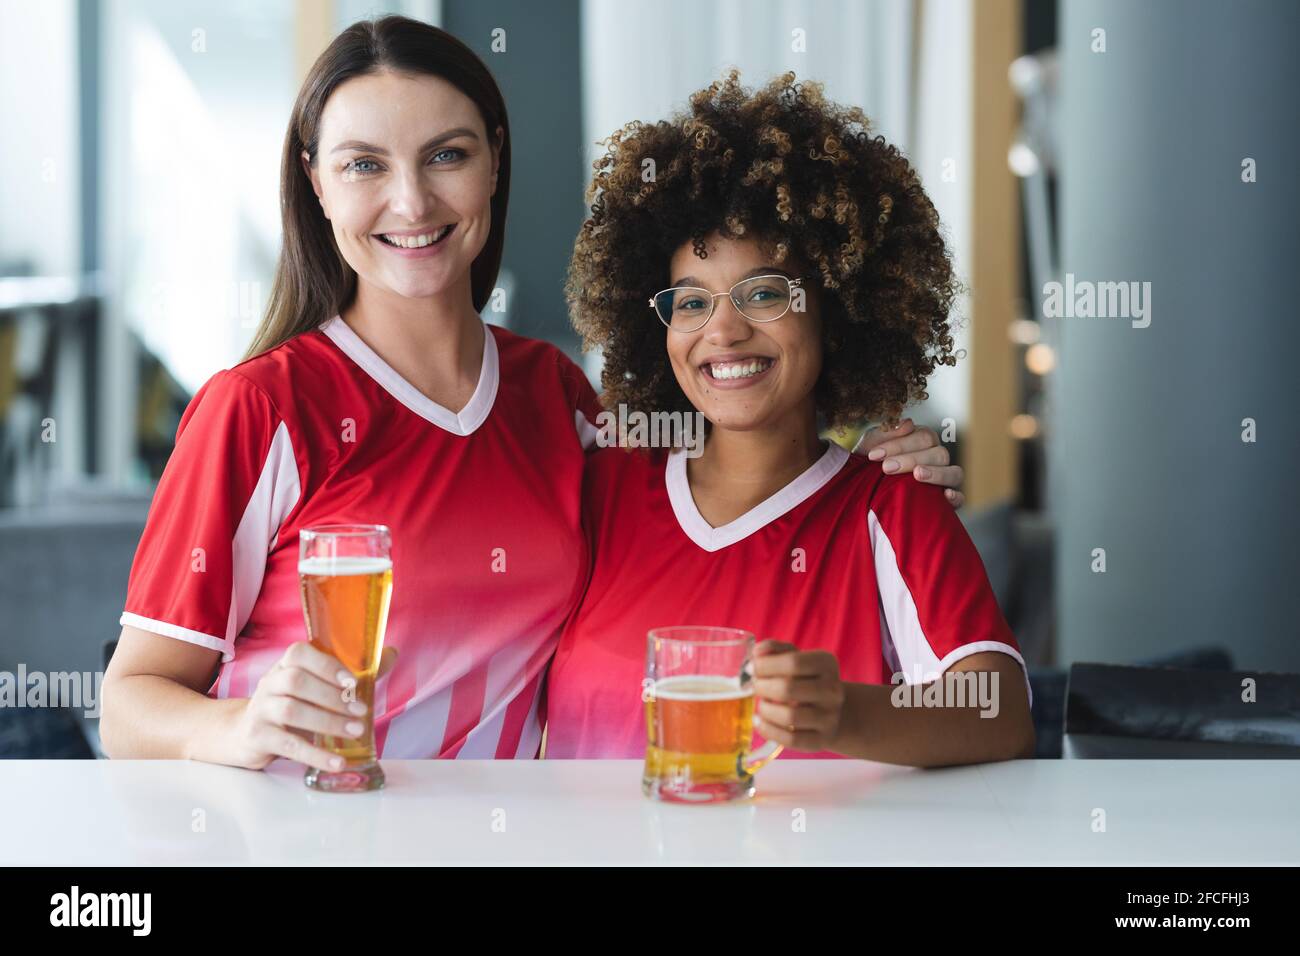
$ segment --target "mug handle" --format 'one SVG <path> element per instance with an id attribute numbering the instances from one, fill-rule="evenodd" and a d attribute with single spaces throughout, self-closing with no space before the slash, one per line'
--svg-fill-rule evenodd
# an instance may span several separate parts
<path id="1" fill-rule="evenodd" d="M 761 769 L 777 757 L 784 748 L 782 744 L 768 740 L 759 749 L 751 753 L 748 758 L 742 765 L 746 773 L 753 773 Z"/>
<path id="2" fill-rule="evenodd" d="M 778 757 L 785 747 L 779 743 L 768 740 L 755 751 L 751 752 L 747 759 L 742 762 L 742 768 L 748 773 L 753 773 L 761 769 Z M 753 679 L 753 662 L 751 657 L 743 666 L 741 673 L 741 683 L 745 684 Z"/>

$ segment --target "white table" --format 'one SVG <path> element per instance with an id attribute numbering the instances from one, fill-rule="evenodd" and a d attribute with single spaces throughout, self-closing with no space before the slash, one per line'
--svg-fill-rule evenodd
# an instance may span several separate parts
<path id="1" fill-rule="evenodd" d="M 281 761 L 261 773 L 182 761 L 0 761 L 0 864 L 114 865 L 151 864 L 674 863 L 1051 864 L 1300 864 L 1300 762 L 1203 760 L 1027 761 L 927 771 L 850 761 L 782 760 L 759 772 L 759 796 L 747 803 L 699 806 L 664 805 L 641 796 L 639 761 L 384 761 L 388 789 L 366 794 L 321 794 L 301 785 L 302 767 Z M 1105 811 L 1105 832 L 1094 832 L 1094 807 Z"/>

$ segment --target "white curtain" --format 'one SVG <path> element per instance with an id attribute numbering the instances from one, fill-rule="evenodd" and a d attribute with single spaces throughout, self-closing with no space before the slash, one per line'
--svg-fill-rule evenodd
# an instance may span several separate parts
<path id="1" fill-rule="evenodd" d="M 689 0 L 660 0 L 654 3 L 630 3 L 623 0 L 584 0 L 582 8 L 582 70 L 584 81 L 584 123 L 590 159 L 599 155 L 594 143 L 631 120 L 655 121 L 684 106 L 688 96 L 721 76 L 731 65 L 740 68 L 745 85 L 756 86 L 789 69 L 801 79 L 822 81 L 831 99 L 862 106 L 885 137 L 906 147 L 913 0 L 881 0 L 869 4 L 858 0 L 721 0 L 704 4 Z"/>

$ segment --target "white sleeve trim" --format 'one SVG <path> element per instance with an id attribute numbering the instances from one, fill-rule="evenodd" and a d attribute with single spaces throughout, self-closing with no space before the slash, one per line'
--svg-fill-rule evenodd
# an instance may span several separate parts
<path id="1" fill-rule="evenodd" d="M 123 612 L 118 623 L 123 626 L 129 626 L 222 652 L 222 664 L 234 658 L 233 644 L 214 636 L 166 622 L 151 619 L 129 612 Z"/>
<path id="2" fill-rule="evenodd" d="M 263 468 L 232 541 L 232 592 L 225 639 L 233 649 L 236 637 L 246 624 L 260 591 L 264 576 L 267 556 L 277 543 L 281 526 L 300 498 L 300 484 L 297 465 L 287 425 L 281 421 L 274 434 Z"/>
<path id="3" fill-rule="evenodd" d="M 881 636 L 892 644 L 893 654 L 886 650 L 886 659 L 895 664 L 907 683 L 920 683 L 937 678 L 943 671 L 940 661 L 923 632 L 914 600 L 899 568 L 895 552 L 874 511 L 868 510 L 868 523 L 882 617 L 888 625 Z"/>
<path id="4" fill-rule="evenodd" d="M 262 586 L 268 555 L 277 543 L 282 526 L 300 498 L 301 486 L 297 464 L 287 424 L 281 419 L 275 430 L 260 473 L 231 541 L 231 590 L 224 636 L 217 636 L 126 611 L 121 616 L 120 623 L 191 643 L 221 652 L 223 665 L 236 657 L 236 637 L 247 623 Z"/>
<path id="5" fill-rule="evenodd" d="M 979 641 L 961 645 L 950 652 L 942 659 L 938 658 L 923 631 L 913 598 L 899 568 L 895 552 L 874 511 L 868 510 L 868 522 L 880 601 L 882 648 L 886 660 L 908 684 L 920 684 L 936 680 L 952 665 L 966 656 L 984 651 L 999 651 L 1013 657 L 1021 666 L 1024 673 L 1029 701 L 1032 706 L 1032 690 L 1023 656 L 1014 648 L 1001 641 Z"/>
<path id="6" fill-rule="evenodd" d="M 581 409 L 575 409 L 575 427 L 581 444 L 584 451 L 589 451 L 595 446 L 599 431 L 587 418 Z"/>
<path id="7" fill-rule="evenodd" d="M 1026 664 L 1020 652 L 1010 645 L 999 641 L 979 641 L 957 647 L 945 656 L 940 663 L 940 673 L 945 672 L 960 660 L 977 653 L 986 652 L 1000 652 L 1010 656 L 1018 662 L 1024 675 L 1029 704 L 1032 708 L 1032 690 Z"/>

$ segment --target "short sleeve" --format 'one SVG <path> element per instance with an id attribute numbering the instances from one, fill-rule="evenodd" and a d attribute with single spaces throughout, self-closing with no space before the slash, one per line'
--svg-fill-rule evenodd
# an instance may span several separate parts
<path id="1" fill-rule="evenodd" d="M 574 412 L 575 427 L 580 441 L 585 451 L 592 451 L 596 446 L 599 429 L 598 418 L 603 409 L 595 390 L 580 367 L 565 355 L 557 350 L 557 356 L 561 377 L 564 380 L 567 394 Z"/>
<path id="2" fill-rule="evenodd" d="M 993 651 L 1008 654 L 1021 665 L 1032 702 L 1024 659 L 999 606 L 976 547 L 940 488 L 905 477 L 883 477 L 872 496 L 867 517 L 880 600 L 883 648 L 887 662 L 908 684 L 931 682 L 960 660 L 978 652 Z"/>
<path id="3" fill-rule="evenodd" d="M 155 491 L 130 574 L 121 623 L 221 651 L 223 663 L 235 657 L 235 639 L 248 618 L 260 590 L 268 553 L 276 542 L 280 526 L 299 498 L 300 480 L 289 431 L 266 394 L 237 371 L 218 372 L 197 392 L 181 418 L 174 448 Z"/>

